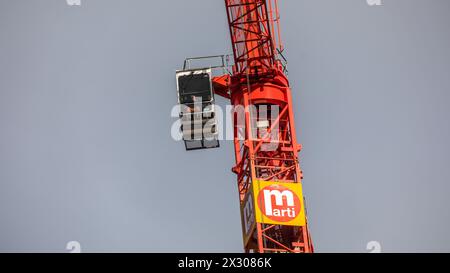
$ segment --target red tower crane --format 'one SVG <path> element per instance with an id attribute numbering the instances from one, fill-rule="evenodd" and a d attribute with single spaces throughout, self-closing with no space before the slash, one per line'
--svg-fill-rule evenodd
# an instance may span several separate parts
<path id="1" fill-rule="evenodd" d="M 241 123 L 238 110 L 233 111 L 235 156 L 236 164 L 231 170 L 236 173 L 241 207 L 243 238 L 245 251 L 265 253 L 281 252 L 304 253 L 313 252 L 312 240 L 309 233 L 302 189 L 302 173 L 299 163 L 298 153 L 302 147 L 297 141 L 291 92 L 286 72 L 286 61 L 282 55 L 283 49 L 280 32 L 278 0 L 224 0 L 225 4 L 233 52 L 234 64 L 231 72 L 220 76 L 211 77 L 211 89 L 214 93 L 230 100 L 235 109 L 242 109 Z M 206 75 L 212 76 L 208 70 L 188 70 L 185 68 L 182 75 Z M 214 103 L 213 97 L 207 97 L 208 103 L 202 109 L 212 110 L 210 105 Z M 186 130 L 187 126 L 185 122 L 181 131 L 188 131 L 190 135 L 193 130 Z M 179 98 L 186 94 L 181 91 L 179 78 Z M 180 104 L 188 102 L 181 99 Z M 214 125 L 213 133 L 217 131 Z M 194 122 L 187 124 L 194 126 Z M 200 136 L 205 139 L 205 134 Z"/>

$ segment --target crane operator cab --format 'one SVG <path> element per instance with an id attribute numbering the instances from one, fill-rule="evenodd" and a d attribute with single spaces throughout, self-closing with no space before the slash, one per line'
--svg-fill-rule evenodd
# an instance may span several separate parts
<path id="1" fill-rule="evenodd" d="M 214 96 L 212 85 L 211 69 L 196 69 L 190 70 L 177 71 L 176 76 L 177 83 L 178 101 L 180 108 L 181 131 L 186 150 L 194 150 L 211 148 L 215 148 L 219 147 L 218 135 Z"/>

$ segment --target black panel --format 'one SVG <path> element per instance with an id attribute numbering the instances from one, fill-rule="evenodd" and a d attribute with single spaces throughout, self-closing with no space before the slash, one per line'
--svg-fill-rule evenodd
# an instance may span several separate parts
<path id="1" fill-rule="evenodd" d="M 217 140 L 190 140 L 188 141 L 183 141 L 185 142 L 185 146 L 187 151 L 204 149 L 215 148 L 219 148 L 220 146 L 219 141 Z"/>
<path id="2" fill-rule="evenodd" d="M 212 100 L 212 96 L 211 83 L 210 77 L 208 73 L 204 73 L 200 74 L 192 74 L 184 76 L 180 76 L 178 79 L 179 90 L 180 104 L 190 104 L 194 103 L 194 97 L 201 97 L 203 102 L 208 102 Z"/>

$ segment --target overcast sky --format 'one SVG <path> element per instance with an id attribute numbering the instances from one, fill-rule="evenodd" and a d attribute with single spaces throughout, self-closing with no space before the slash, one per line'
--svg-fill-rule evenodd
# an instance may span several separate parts
<path id="1" fill-rule="evenodd" d="M 183 144 L 172 140 L 170 132 L 173 121 L 169 113 L 176 102 L 175 70 L 180 68 L 185 57 L 231 53 L 224 4 L 221 0 L 175 0 L 159 1 L 137 0 L 81 0 L 81 6 L 68 6 L 65 0 L 0 0 L 0 251 L 23 251 L 64 252 L 68 241 L 79 241 L 84 252 L 112 251 L 141 252 L 242 252 L 242 240 L 236 177 L 230 170 L 234 164 L 233 145 L 222 141 L 220 149 L 185 153 Z M 365 252 L 368 241 L 379 241 L 384 252 L 450 251 L 449 218 L 450 104 L 450 0 L 383 0 L 383 6 L 369 6 L 365 0 L 280 0 L 281 24 L 294 100 L 298 137 L 304 148 L 300 158 L 305 175 L 304 188 L 315 249 L 319 252 Z M 219 105 L 227 102 L 219 98 Z"/>

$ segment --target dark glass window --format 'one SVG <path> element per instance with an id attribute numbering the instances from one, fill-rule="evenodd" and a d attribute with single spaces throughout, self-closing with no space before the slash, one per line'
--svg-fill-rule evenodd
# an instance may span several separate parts
<path id="1" fill-rule="evenodd" d="M 189 104 L 194 103 L 194 97 L 201 97 L 202 102 L 208 102 L 212 100 L 212 95 L 211 84 L 209 74 L 205 73 L 201 74 L 194 74 L 178 77 L 179 84 L 179 88 L 180 104 Z"/>

